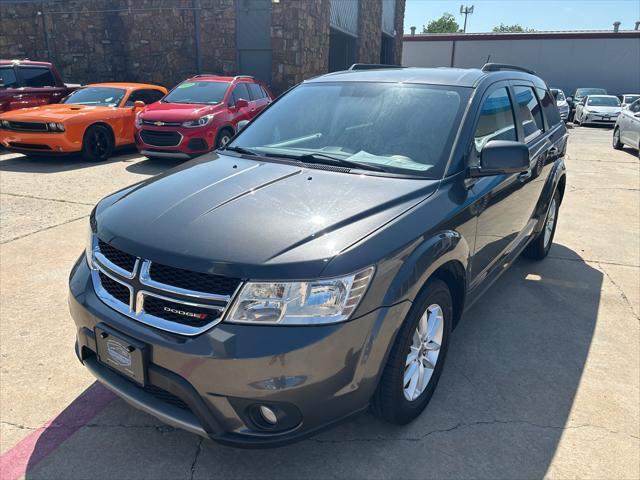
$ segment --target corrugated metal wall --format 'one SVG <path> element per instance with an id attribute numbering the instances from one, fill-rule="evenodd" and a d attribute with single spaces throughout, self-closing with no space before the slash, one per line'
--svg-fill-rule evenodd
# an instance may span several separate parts
<path id="1" fill-rule="evenodd" d="M 359 0 L 331 0 L 330 19 L 330 26 L 344 33 L 354 36 L 358 36 L 358 16 Z"/>

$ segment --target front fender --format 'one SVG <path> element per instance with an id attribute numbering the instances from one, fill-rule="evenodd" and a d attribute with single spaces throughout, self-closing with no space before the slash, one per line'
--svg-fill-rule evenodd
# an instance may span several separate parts
<path id="1" fill-rule="evenodd" d="M 536 208 L 536 216 L 538 220 L 534 229 L 533 236 L 539 233 L 544 227 L 547 212 L 552 199 L 561 182 L 566 181 L 566 168 L 563 156 L 555 161 L 551 172 L 547 179 Z"/>

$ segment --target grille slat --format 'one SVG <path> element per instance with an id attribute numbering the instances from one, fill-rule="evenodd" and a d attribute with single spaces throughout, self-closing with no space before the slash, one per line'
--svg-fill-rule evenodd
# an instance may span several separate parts
<path id="1" fill-rule="evenodd" d="M 27 131 L 44 132 L 48 131 L 47 123 L 35 122 L 27 122 L 9 121 L 9 129 L 19 131 Z"/>
<path id="2" fill-rule="evenodd" d="M 186 403 L 178 397 L 171 393 L 161 388 L 154 385 L 147 385 L 142 387 L 144 391 L 150 394 L 156 398 L 164 402 L 175 406 L 181 409 L 186 410 L 191 410 Z"/>
<path id="3" fill-rule="evenodd" d="M 154 281 L 168 285 L 198 292 L 232 296 L 241 282 L 241 279 L 189 271 L 152 262 L 149 272 L 150 278 Z"/>
<path id="4" fill-rule="evenodd" d="M 143 130 L 139 133 L 141 138 L 146 144 L 150 145 L 164 147 L 175 146 L 179 145 L 182 138 L 181 134 L 175 131 L 163 131 L 147 130 Z"/>
<path id="5" fill-rule="evenodd" d="M 126 305 L 129 305 L 130 299 L 130 290 L 125 286 L 118 282 L 101 272 L 99 272 L 100 281 L 104 290 L 117 300 L 121 302 Z"/>
<path id="6" fill-rule="evenodd" d="M 128 272 L 133 272 L 134 267 L 135 265 L 136 257 L 121 251 L 100 240 L 98 242 L 98 247 L 100 251 L 109 261 Z"/>

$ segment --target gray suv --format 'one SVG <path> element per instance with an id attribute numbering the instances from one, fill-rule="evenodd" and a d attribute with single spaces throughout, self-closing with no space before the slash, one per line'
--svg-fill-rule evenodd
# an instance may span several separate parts
<path id="1" fill-rule="evenodd" d="M 161 175 L 119 191 L 100 201 L 90 216 L 85 251 L 70 274 L 70 310 L 77 326 L 76 355 L 97 379 L 128 402 L 170 424 L 224 443 L 239 446 L 273 446 L 296 440 L 369 407 L 388 422 L 405 425 L 421 413 L 433 395 L 445 362 L 452 332 L 466 310 L 520 254 L 542 260 L 551 247 L 566 183 L 564 161 L 567 133 L 549 89 L 532 71 L 508 65 L 488 64 L 481 69 L 370 68 L 362 66 L 308 80 L 277 99 L 221 150 L 199 157 Z"/>

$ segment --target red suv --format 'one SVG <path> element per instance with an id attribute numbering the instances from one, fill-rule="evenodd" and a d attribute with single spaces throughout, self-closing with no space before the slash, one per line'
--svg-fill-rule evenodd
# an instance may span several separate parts
<path id="1" fill-rule="evenodd" d="M 239 121 L 250 120 L 272 101 L 272 95 L 264 83 L 248 76 L 224 77 L 212 75 L 198 75 L 179 84 L 160 101 L 147 106 L 136 118 L 136 142 L 139 152 L 148 157 L 192 158 L 225 145 L 235 133 Z"/>

